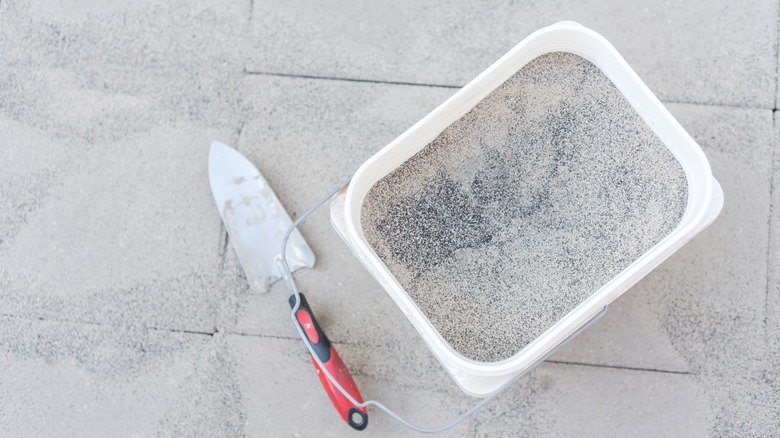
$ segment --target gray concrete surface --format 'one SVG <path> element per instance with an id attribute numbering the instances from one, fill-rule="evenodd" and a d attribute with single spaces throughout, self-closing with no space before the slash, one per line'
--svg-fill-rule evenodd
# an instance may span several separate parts
<path id="1" fill-rule="evenodd" d="M 111 1 L 1 0 L 0 5 L 0 365 L 0 436 L 358 436 L 340 422 L 321 388 L 288 318 L 285 289 L 276 284 L 267 295 L 254 295 L 245 284 L 208 190 L 206 158 L 212 138 L 235 145 L 260 167 L 291 214 L 299 213 L 331 186 L 449 96 L 529 32 L 560 19 L 576 19 L 607 36 L 704 149 L 725 192 L 726 204 L 719 220 L 613 304 L 602 320 L 483 410 L 443 436 L 776 436 L 780 434 L 780 159 L 776 119 L 778 8 L 776 2 L 599 2 L 393 3 L 303 2 Z M 460 392 L 395 305 L 344 247 L 321 211 L 301 228 L 319 258 L 316 269 L 300 272 L 298 278 L 365 395 L 382 400 L 422 424 L 433 425 L 450 418 L 475 401 Z M 365 436 L 413 436 L 387 417 L 374 411 Z"/>
<path id="2" fill-rule="evenodd" d="M 345 0 L 324 3 L 312 0 L 300 2 L 257 2 L 252 9 L 251 38 L 247 67 L 248 71 L 462 86 L 473 78 L 530 33 L 545 25 L 564 20 L 574 20 L 597 30 L 610 40 L 660 98 L 671 101 L 721 104 L 769 108 L 773 106 L 775 61 L 772 56 L 776 47 L 777 3 L 769 0 L 753 0 L 734 3 L 723 1 L 701 2 L 694 0 L 667 2 L 644 0 L 627 3 L 616 0 L 558 0 L 550 2 L 511 1 L 501 2 L 434 1 L 352 2 Z"/>

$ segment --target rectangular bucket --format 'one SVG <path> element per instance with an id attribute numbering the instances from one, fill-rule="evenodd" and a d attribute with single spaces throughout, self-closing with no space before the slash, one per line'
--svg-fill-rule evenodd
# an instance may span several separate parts
<path id="1" fill-rule="evenodd" d="M 364 163 L 355 174 L 350 184 L 335 197 L 331 204 L 331 219 L 335 229 L 358 259 L 387 292 L 412 323 L 430 349 L 466 394 L 476 397 L 484 397 L 533 365 L 563 342 L 669 256 L 715 220 L 723 205 L 723 194 L 701 149 L 641 80 L 611 44 L 599 34 L 574 22 L 560 22 L 531 34 L 457 93 Z M 414 155 L 439 135 L 444 129 L 464 115 L 483 99 L 533 59 L 550 52 L 569 52 L 590 61 L 607 76 L 680 163 L 688 182 L 687 206 L 681 220 L 674 230 L 524 348 L 508 359 L 487 363 L 470 360 L 453 349 L 442 337 L 380 259 L 367 241 L 362 229 L 360 217 L 363 200 L 374 184 Z"/>

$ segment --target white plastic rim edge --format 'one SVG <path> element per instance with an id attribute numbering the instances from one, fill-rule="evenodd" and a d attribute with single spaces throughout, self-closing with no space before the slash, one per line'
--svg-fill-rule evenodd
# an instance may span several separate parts
<path id="1" fill-rule="evenodd" d="M 344 196 L 343 223 L 345 240 L 370 273 L 379 281 L 421 335 L 431 350 L 467 394 L 478 397 L 485 396 L 525 369 L 566 338 L 678 249 L 717 217 L 723 200 L 722 192 L 712 176 L 709 164 L 701 149 L 648 88 L 607 40 L 597 33 L 574 22 L 560 22 L 533 33 L 445 102 L 364 163 L 355 174 Z M 466 358 L 451 348 L 387 269 L 367 242 L 360 225 L 360 206 L 369 189 L 380 179 L 423 148 L 450 124 L 459 118 L 531 60 L 543 54 L 556 51 L 564 51 L 576 54 L 592 62 L 606 74 L 680 162 L 687 176 L 689 193 L 686 211 L 677 227 L 665 238 L 514 356 L 495 363 L 481 363 Z"/>

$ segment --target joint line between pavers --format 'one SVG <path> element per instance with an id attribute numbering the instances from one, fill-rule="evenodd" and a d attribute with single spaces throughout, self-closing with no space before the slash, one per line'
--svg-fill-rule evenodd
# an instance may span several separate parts
<path id="1" fill-rule="evenodd" d="M 269 335 L 257 333 L 251 333 L 231 331 L 228 330 L 223 333 L 230 335 L 240 336 L 245 337 L 250 337 L 263 338 L 283 340 L 299 340 L 299 337 L 278 335 Z"/>
<path id="2" fill-rule="evenodd" d="M 247 337 L 265 338 L 272 339 L 296 341 L 301 339 L 297 336 L 271 335 L 256 333 L 252 333 L 229 331 L 224 331 L 225 334 Z M 379 344 L 370 344 L 363 342 L 354 342 L 331 338 L 330 342 L 336 345 L 346 345 L 360 347 L 382 348 L 385 345 Z"/>
<path id="3" fill-rule="evenodd" d="M 776 63 L 774 72 L 775 74 L 775 85 L 774 102 L 775 100 L 774 109 L 776 110 L 780 102 L 778 102 L 778 90 L 780 89 L 780 85 L 778 82 L 780 79 L 780 55 L 779 57 L 780 49 L 780 0 L 776 4 L 776 30 L 774 52 L 775 59 Z"/>
<path id="4" fill-rule="evenodd" d="M 774 111 L 777 109 L 768 107 L 745 105 L 737 105 L 727 104 L 711 103 L 692 101 L 679 101 L 663 99 L 658 98 L 663 104 L 686 105 L 698 106 L 707 107 L 728 109 L 749 110 L 770 110 Z"/>
<path id="5" fill-rule="evenodd" d="M 765 331 L 768 336 L 769 325 L 768 327 L 769 313 L 769 301 L 771 285 L 772 284 L 771 277 L 772 273 L 770 267 L 772 251 L 772 237 L 773 227 L 777 225 L 773 223 L 774 213 L 775 208 L 774 201 L 774 187 L 775 173 L 779 170 L 777 166 L 777 148 L 778 144 L 777 140 L 777 111 L 775 110 L 773 114 L 772 149 L 770 160 L 769 202 L 767 239 L 766 268 L 765 301 L 764 306 L 764 317 L 763 319 Z"/>
<path id="6" fill-rule="evenodd" d="M 45 322 L 61 324 L 73 324 L 98 327 L 103 328 L 111 328 L 116 329 L 118 328 L 129 327 L 130 325 L 125 326 L 113 324 L 109 324 L 93 321 L 74 319 L 70 320 L 66 319 L 49 318 L 45 318 L 41 316 L 37 317 L 29 317 L 3 313 L 0 317 L 5 318 L 17 319 L 32 322 Z M 152 331 L 176 333 L 210 336 L 214 336 L 219 331 L 215 329 L 214 332 L 209 332 L 170 328 L 169 329 L 150 326 L 142 326 L 141 328 L 148 331 Z"/>
<path id="7" fill-rule="evenodd" d="M 221 248 L 219 248 L 219 266 L 221 270 L 224 270 L 226 263 L 227 254 L 229 242 L 229 236 L 222 220 L 220 222 L 220 234 Z M 233 132 L 233 135 L 230 140 L 233 146 L 238 150 L 242 140 L 246 123 L 244 120 L 239 120 L 236 128 Z"/>
<path id="8" fill-rule="evenodd" d="M 247 75 L 301 79 L 320 80 L 359 83 L 423 87 L 451 89 L 457 90 L 464 86 L 461 85 L 407 82 L 401 81 L 390 81 L 370 79 L 312 75 L 285 73 L 258 71 L 249 70 L 245 68 L 243 73 Z M 776 108 L 746 105 L 737 105 L 691 101 L 678 101 L 661 99 L 664 104 L 677 104 L 734 109 L 763 110 L 776 110 Z"/>
<path id="9" fill-rule="evenodd" d="M 222 254 L 221 254 L 223 265 L 224 263 L 229 243 L 229 236 L 224 226 L 224 224 L 222 228 L 223 236 L 223 241 Z"/>
<path id="10" fill-rule="evenodd" d="M 153 331 L 162 331 L 174 333 L 178 333 L 198 335 L 207 336 L 212 337 L 218 333 L 218 330 L 215 329 L 213 332 L 200 331 L 180 329 L 170 329 L 160 328 L 152 326 L 147 326 L 146 329 Z"/>
<path id="11" fill-rule="evenodd" d="M 224 271 L 226 264 L 226 257 L 227 249 L 229 242 L 229 237 L 222 221 L 220 221 L 219 242 L 218 249 L 219 267 L 220 271 Z"/>
<path id="12" fill-rule="evenodd" d="M 547 363 L 566 365 L 583 366 L 587 367 L 602 368 L 630 371 L 649 372 L 679 375 L 693 375 L 696 374 L 689 371 L 681 371 L 658 369 L 653 368 L 635 367 L 617 365 L 599 364 L 569 361 L 551 360 L 546 360 Z"/>
<path id="13" fill-rule="evenodd" d="M 257 71 L 253 71 L 245 69 L 243 73 L 250 75 L 254 75 L 274 77 L 279 77 L 305 79 L 322 80 L 346 82 L 363 83 L 391 85 L 426 87 L 453 89 L 461 89 L 462 85 L 441 84 L 408 82 L 400 81 L 390 81 L 359 78 L 349 78 L 329 76 L 307 75 L 284 73 Z"/>

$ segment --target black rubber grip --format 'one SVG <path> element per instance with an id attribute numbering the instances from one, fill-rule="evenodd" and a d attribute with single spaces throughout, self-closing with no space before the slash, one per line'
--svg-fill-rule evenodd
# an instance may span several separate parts
<path id="1" fill-rule="evenodd" d="M 301 302 L 296 314 L 296 318 L 300 326 L 302 319 L 306 320 L 305 315 L 301 315 L 301 312 L 306 312 L 316 334 L 316 339 L 309 335 L 309 331 L 306 327 L 302 327 L 306 335 L 312 346 L 315 353 L 322 363 L 326 363 L 330 360 L 331 354 L 331 344 L 328 338 L 319 325 L 303 293 L 299 293 Z M 295 295 L 291 295 L 288 301 L 291 308 L 294 308 L 296 301 Z"/>

